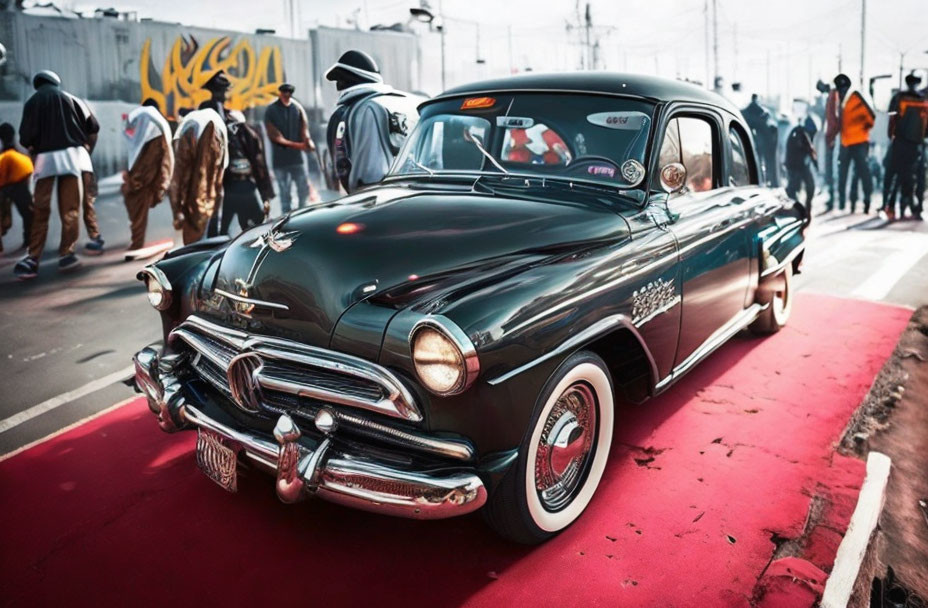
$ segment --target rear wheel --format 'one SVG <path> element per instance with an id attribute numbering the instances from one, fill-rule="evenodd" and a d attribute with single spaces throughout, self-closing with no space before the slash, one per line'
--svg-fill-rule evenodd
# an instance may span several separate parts
<path id="1" fill-rule="evenodd" d="M 613 395 L 610 375 L 603 360 L 591 352 L 580 352 L 568 358 L 548 380 L 537 402 L 530 429 L 519 448 L 519 457 L 490 497 L 484 511 L 488 523 L 500 534 L 517 542 L 536 544 L 553 536 L 573 523 L 588 505 L 600 481 L 610 449 L 613 429 Z"/>
<path id="2" fill-rule="evenodd" d="M 768 287 L 761 286 L 758 291 L 757 302 L 768 306 L 755 321 L 751 324 L 750 329 L 757 334 L 774 334 L 787 324 L 792 308 L 792 264 L 787 264 L 783 271 L 771 282 L 772 286 Z"/>

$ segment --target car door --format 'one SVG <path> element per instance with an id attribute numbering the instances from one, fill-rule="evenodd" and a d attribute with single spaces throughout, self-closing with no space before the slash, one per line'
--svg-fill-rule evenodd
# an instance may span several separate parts
<path id="1" fill-rule="evenodd" d="M 716 333 L 743 311 L 749 283 L 751 254 L 748 233 L 749 204 L 728 183 L 725 158 L 729 152 L 727 137 L 722 137 L 722 124 L 719 116 L 707 110 L 687 108 L 672 115 L 666 125 L 660 151 L 660 168 L 671 162 L 681 162 L 687 171 L 684 189 L 672 195 L 668 201 L 671 220 L 670 229 L 678 241 L 682 300 L 681 324 L 675 364 L 678 368 Z"/>

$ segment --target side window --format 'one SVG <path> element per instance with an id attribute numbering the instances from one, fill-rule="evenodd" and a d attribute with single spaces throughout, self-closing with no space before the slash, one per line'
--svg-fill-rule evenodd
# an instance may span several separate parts
<path id="1" fill-rule="evenodd" d="M 737 187 L 752 184 L 751 173 L 752 160 L 750 158 L 749 146 L 745 137 L 739 129 L 733 125 L 729 131 L 729 137 L 732 153 L 732 159 L 730 175 L 730 184 Z"/>
<path id="2" fill-rule="evenodd" d="M 680 141 L 678 119 L 674 118 L 668 124 L 660 150 L 658 170 L 668 164 L 675 162 L 681 162 Z"/>
<path id="3" fill-rule="evenodd" d="M 686 188 L 692 192 L 701 192 L 710 190 L 714 188 L 713 138 L 712 127 L 705 119 L 685 116 L 677 119 L 679 132 L 682 163 L 686 169 Z"/>

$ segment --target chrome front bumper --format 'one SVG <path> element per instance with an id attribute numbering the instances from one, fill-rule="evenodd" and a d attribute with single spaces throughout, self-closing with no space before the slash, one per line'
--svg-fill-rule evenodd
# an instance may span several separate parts
<path id="1" fill-rule="evenodd" d="M 221 437 L 223 444 L 244 458 L 276 475 L 276 488 L 280 500 L 290 503 L 315 495 L 325 500 L 364 510 L 417 519 L 439 519 L 470 513 L 486 503 L 486 487 L 477 475 L 467 471 L 447 473 L 416 472 L 396 469 L 362 454 L 349 453 L 336 447 L 334 436 L 330 434 L 311 450 L 301 442 L 301 431 L 287 414 L 280 416 L 274 430 L 275 443 L 247 431 L 237 430 L 212 418 L 185 399 L 182 386 L 173 373 L 179 359 L 173 355 L 161 357 L 155 348 L 147 347 L 134 356 L 136 386 L 147 397 L 149 408 L 157 415 L 160 427 L 166 432 L 201 429 Z M 317 428 L 325 428 L 317 419 Z"/>

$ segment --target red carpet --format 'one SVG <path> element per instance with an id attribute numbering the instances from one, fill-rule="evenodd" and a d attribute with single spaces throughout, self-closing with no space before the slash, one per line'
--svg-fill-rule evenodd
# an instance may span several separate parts
<path id="1" fill-rule="evenodd" d="M 239 495 L 228 495 L 199 473 L 193 459 L 194 434 L 164 435 L 141 399 L 0 463 L 0 602 L 13 605 L 254 605 L 295 600 L 302 605 L 457 605 L 746 606 L 756 595 L 756 583 L 772 558 L 777 540 L 800 536 L 813 496 L 826 496 L 824 520 L 794 552 L 827 571 L 850 515 L 863 474 L 863 463 L 834 455 L 833 445 L 910 317 L 910 310 L 803 294 L 796 301 L 790 326 L 769 340 L 738 336 L 659 399 L 617 415 L 616 444 L 597 496 L 581 520 L 559 538 L 534 549 L 499 541 L 476 516 L 436 522 L 413 522 L 357 512 L 318 501 L 289 506 L 277 502 L 271 479 L 257 474 L 241 479 Z"/>

